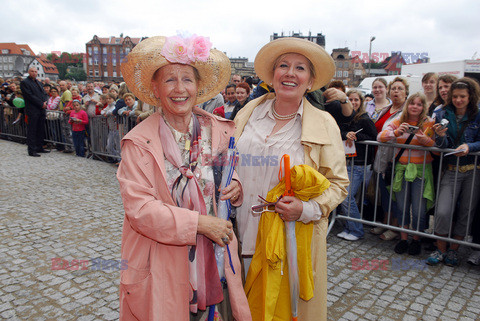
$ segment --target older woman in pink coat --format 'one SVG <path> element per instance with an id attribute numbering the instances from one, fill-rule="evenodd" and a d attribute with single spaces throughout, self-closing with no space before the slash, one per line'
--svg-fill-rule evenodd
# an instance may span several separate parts
<path id="1" fill-rule="evenodd" d="M 248 304 L 242 287 L 236 237 L 233 232 L 231 222 L 217 217 L 216 201 L 230 199 L 233 205 L 241 205 L 243 198 L 241 185 L 235 175 L 231 184 L 217 195 L 221 172 L 220 162 L 216 162 L 227 149 L 229 138 L 234 132 L 234 122 L 221 119 L 194 106 L 212 98 L 226 85 L 230 76 L 230 62 L 222 52 L 211 48 L 211 44 L 207 38 L 194 35 L 190 37 L 152 37 L 144 40 L 132 50 L 122 65 L 122 73 L 128 86 L 139 99 L 151 105 L 160 107 L 158 112 L 145 120 L 126 135 L 122 141 L 122 161 L 117 174 L 125 210 L 122 244 L 122 259 L 128 261 L 128 268 L 121 272 L 120 291 L 120 320 L 203 320 L 209 312 L 220 320 L 251 320 Z M 220 280 L 214 254 L 214 244 L 230 246 L 231 262 L 225 254 L 225 280 Z"/>

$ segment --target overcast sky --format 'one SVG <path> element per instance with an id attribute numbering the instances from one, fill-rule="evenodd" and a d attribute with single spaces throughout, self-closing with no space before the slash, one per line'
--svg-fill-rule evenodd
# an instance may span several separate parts
<path id="1" fill-rule="evenodd" d="M 480 58 L 480 0 L 443 0 L 431 1 L 409 0 L 387 1 L 359 1 L 257 0 L 230 1 L 226 0 L 118 0 L 114 1 L 106 0 L 11 0 L 2 1 L 0 15 L 3 30 L 0 41 L 29 45 L 35 53 L 56 51 L 85 52 L 85 44 L 95 35 L 101 37 L 118 36 L 122 33 L 131 37 L 163 35 L 168 36 L 184 31 L 210 37 L 214 47 L 227 53 L 228 57 L 246 57 L 253 61 L 258 50 L 267 43 L 274 32 L 281 33 L 301 32 L 306 36 L 310 30 L 312 34 L 323 33 L 326 37 L 326 49 L 330 54 L 333 48 L 346 47 L 353 51 L 368 52 L 370 36 L 376 37 L 372 44 L 372 52 L 384 52 L 399 51 L 411 53 L 427 53 L 432 62 L 471 59 L 476 53 L 476 58 Z"/>

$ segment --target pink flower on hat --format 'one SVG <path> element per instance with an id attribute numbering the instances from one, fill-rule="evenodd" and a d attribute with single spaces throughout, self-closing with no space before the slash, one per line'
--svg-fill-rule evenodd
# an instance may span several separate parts
<path id="1" fill-rule="evenodd" d="M 164 45 L 161 51 L 161 53 L 169 62 L 174 63 L 188 64 L 191 62 L 188 54 L 189 48 L 189 42 L 185 39 L 178 36 L 174 36 L 170 37 L 167 37 Z"/>
<path id="2" fill-rule="evenodd" d="M 169 62 L 174 63 L 189 64 L 197 61 L 201 61 L 205 62 L 208 59 L 212 45 L 209 39 L 210 38 L 194 35 L 188 38 L 184 38 L 181 36 L 177 36 L 167 37 L 164 45 L 161 51 L 161 55 L 165 57 Z"/>
<path id="3" fill-rule="evenodd" d="M 191 51 L 188 52 L 190 59 L 204 62 L 208 59 L 212 45 L 208 37 L 205 37 L 194 35 L 190 38 L 190 44 Z"/>

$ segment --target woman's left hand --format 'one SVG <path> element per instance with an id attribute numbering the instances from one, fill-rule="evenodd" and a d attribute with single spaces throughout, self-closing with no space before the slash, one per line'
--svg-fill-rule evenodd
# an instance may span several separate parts
<path id="1" fill-rule="evenodd" d="M 225 200 L 229 199 L 233 202 L 234 202 L 240 198 L 242 191 L 242 190 L 238 181 L 234 179 L 232 179 L 231 183 L 221 191 L 221 195 L 222 194 L 220 198 L 221 200 Z"/>
<path id="2" fill-rule="evenodd" d="M 415 136 L 417 136 L 417 138 L 422 139 L 428 139 L 429 137 L 420 129 L 419 129 L 415 132 Z"/>
<path id="3" fill-rule="evenodd" d="M 301 200 L 293 196 L 284 196 L 275 206 L 275 212 L 277 212 L 282 220 L 287 221 L 295 221 L 299 219 L 303 211 L 303 204 Z"/>
<path id="4" fill-rule="evenodd" d="M 463 150 L 463 151 L 456 154 L 455 155 L 459 157 L 466 156 L 469 152 L 469 148 L 467 144 L 465 143 L 459 146 L 454 150 L 458 151 Z"/>

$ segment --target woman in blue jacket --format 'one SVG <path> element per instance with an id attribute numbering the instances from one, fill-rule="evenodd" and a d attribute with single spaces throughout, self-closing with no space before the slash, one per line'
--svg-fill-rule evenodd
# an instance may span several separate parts
<path id="1" fill-rule="evenodd" d="M 474 215 L 480 189 L 480 167 L 476 157 L 468 153 L 480 151 L 480 116 L 478 105 L 480 92 L 479 85 L 472 79 L 465 77 L 452 83 L 447 100 L 447 105 L 441 109 L 436 111 L 436 123 L 434 128 L 437 135 L 436 143 L 439 148 L 451 148 L 456 149 L 457 153 L 445 158 L 447 167 L 441 181 L 435 218 L 435 234 L 442 236 L 448 236 L 451 229 L 453 238 L 463 240 L 472 221 Z M 453 266 L 459 265 L 457 252 L 459 244 L 451 243 L 447 252 L 447 242 L 438 240 L 437 249 L 428 257 L 427 264 L 435 265 L 443 261 L 446 265 Z M 447 119 L 449 123 L 443 130 L 439 123 L 443 119 Z M 454 223 L 452 222 L 455 211 L 458 214 Z M 457 212 L 454 208 L 458 204 Z"/>

